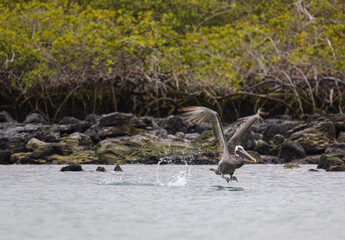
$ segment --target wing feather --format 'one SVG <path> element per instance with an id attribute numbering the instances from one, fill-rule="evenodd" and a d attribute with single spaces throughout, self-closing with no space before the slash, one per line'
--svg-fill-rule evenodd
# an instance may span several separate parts
<path id="1" fill-rule="evenodd" d="M 194 107 L 187 107 L 180 109 L 185 114 L 181 115 L 188 120 L 200 124 L 204 122 L 206 122 L 211 123 L 214 137 L 217 142 L 219 152 L 220 156 L 220 159 L 222 159 L 224 155 L 228 153 L 228 146 L 227 146 L 221 121 L 220 120 L 218 113 L 208 108 L 204 107 L 192 106 Z"/>
<path id="2" fill-rule="evenodd" d="M 260 115 L 261 111 L 260 108 L 257 113 L 254 115 L 238 119 L 238 123 L 237 128 L 234 134 L 228 142 L 228 147 L 230 154 L 233 154 L 237 145 L 240 145 L 240 142 L 242 137 L 249 127 L 253 125 L 253 124 L 257 124 L 262 122 L 265 120 L 263 120 Z"/>

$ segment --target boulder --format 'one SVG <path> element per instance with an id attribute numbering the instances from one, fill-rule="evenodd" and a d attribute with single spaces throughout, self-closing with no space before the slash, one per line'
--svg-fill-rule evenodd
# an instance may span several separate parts
<path id="1" fill-rule="evenodd" d="M 146 130 L 150 130 L 156 128 L 157 126 L 153 119 L 148 117 L 139 119 L 134 114 L 114 112 L 116 113 L 109 113 L 111 114 L 102 115 L 99 121 L 99 125 L 98 134 L 101 139 L 104 139 L 109 137 L 126 136 L 124 135 L 132 136 L 136 135 Z"/>
<path id="2" fill-rule="evenodd" d="M 72 117 L 65 116 L 67 117 L 63 117 L 59 122 L 60 125 L 78 124 L 81 124 L 82 122 L 82 121 L 76 118 Z"/>
<path id="3" fill-rule="evenodd" d="M 272 164 L 283 163 L 284 161 L 283 159 L 279 159 L 277 156 L 265 155 L 260 155 L 261 159 L 262 159 L 262 163 L 267 164 Z"/>
<path id="4" fill-rule="evenodd" d="M 341 153 L 341 154 L 345 155 L 345 143 L 332 143 L 334 144 L 329 144 L 326 149 L 325 152 L 327 154 Z"/>
<path id="5" fill-rule="evenodd" d="M 101 140 L 98 134 L 98 129 L 95 127 L 93 126 L 89 128 L 83 133 L 86 135 L 90 137 L 93 143 L 97 144 L 100 140 L 101 142 Z"/>
<path id="6" fill-rule="evenodd" d="M 91 124 L 85 121 L 82 121 L 76 118 L 72 117 L 65 117 L 61 119 L 58 124 L 60 134 L 62 135 L 67 134 L 71 134 L 75 132 L 83 132 L 91 126 Z"/>
<path id="7" fill-rule="evenodd" d="M 14 161 L 10 159 L 12 158 L 10 158 L 13 153 L 12 150 L 6 149 L 2 150 L 1 148 L 0 151 L 0 164 L 12 164 L 16 162 L 12 162 Z"/>
<path id="8" fill-rule="evenodd" d="M 96 170 L 96 171 L 105 172 L 106 172 L 106 169 L 104 167 L 98 166 Z"/>
<path id="9" fill-rule="evenodd" d="M 254 150 L 258 152 L 259 154 L 268 155 L 272 155 L 271 152 L 272 148 L 268 143 L 263 140 L 258 140 Z"/>
<path id="10" fill-rule="evenodd" d="M 119 164 L 117 164 L 114 169 L 114 171 L 121 171 L 122 172 L 123 171 Z"/>
<path id="11" fill-rule="evenodd" d="M 332 166 L 336 166 L 344 164 L 344 161 L 341 159 L 344 158 L 344 154 L 339 153 L 335 153 L 333 154 L 322 154 L 320 158 L 318 163 L 317 168 L 326 169 L 326 170 L 332 167 Z"/>
<path id="12" fill-rule="evenodd" d="M 44 125 L 28 124 L 26 125 L 16 124 L 1 130 L 0 133 L 0 149 L 5 150 L 9 150 L 14 153 L 26 151 L 26 147 L 25 146 L 28 141 L 33 138 L 41 139 L 44 135 L 45 130 L 49 128 L 49 126 L 48 125 Z"/>
<path id="13" fill-rule="evenodd" d="M 290 136 L 289 140 L 297 142 L 301 144 L 307 154 L 316 154 L 323 153 L 329 144 L 333 142 L 333 140 L 327 137 L 327 134 L 325 134 L 316 129 L 312 128 L 308 128 L 294 133 Z"/>
<path id="14" fill-rule="evenodd" d="M 74 163 L 67 166 L 63 167 L 62 167 L 60 171 L 83 171 L 83 170 L 80 164 Z"/>
<path id="15" fill-rule="evenodd" d="M 343 131 L 339 133 L 337 140 L 339 143 L 345 143 L 345 132 Z"/>
<path id="16" fill-rule="evenodd" d="M 26 145 L 26 149 L 30 151 L 34 151 L 35 150 L 41 146 L 46 145 L 47 143 L 42 141 L 35 138 L 31 138 L 33 139 L 30 139 Z"/>
<path id="17" fill-rule="evenodd" d="M 26 124 L 42 124 L 47 125 L 48 123 L 47 121 L 41 114 L 37 113 L 33 113 L 29 115 L 28 115 L 23 123 Z"/>
<path id="18" fill-rule="evenodd" d="M 300 167 L 299 164 L 293 163 L 287 163 L 289 164 L 285 164 L 284 167 L 286 169 L 299 168 Z"/>
<path id="19" fill-rule="evenodd" d="M 180 140 L 174 140 L 168 139 L 164 140 L 160 139 L 153 135 L 145 134 L 142 134 L 131 137 L 126 136 L 117 138 L 111 138 L 104 140 L 100 142 L 96 145 L 96 151 L 98 156 L 102 162 L 109 164 L 132 163 L 137 163 L 154 164 L 159 162 L 160 158 L 165 157 L 186 157 L 192 155 L 192 146 L 189 146 L 186 141 Z"/>
<path id="20" fill-rule="evenodd" d="M 99 122 L 100 116 L 101 115 L 95 114 L 90 114 L 85 117 L 85 122 L 89 123 L 91 125 L 97 124 Z"/>
<path id="21" fill-rule="evenodd" d="M 69 164 L 73 163 L 86 164 L 106 164 L 105 162 L 101 161 L 95 153 L 94 151 L 74 151 L 73 153 L 67 156 L 62 155 L 58 154 L 55 154 L 45 157 L 47 163 L 58 164 Z"/>
<path id="22" fill-rule="evenodd" d="M 185 121 L 182 117 L 173 115 L 163 119 L 160 119 L 159 123 L 159 127 L 160 127 L 167 130 L 168 134 L 176 134 L 176 132 L 180 132 L 187 133 L 187 128 L 188 130 L 189 125 L 188 121 Z"/>
<path id="23" fill-rule="evenodd" d="M 296 127 L 299 123 L 300 122 L 292 121 L 284 121 L 284 122 L 277 124 L 268 125 L 263 133 L 263 140 L 267 142 L 270 142 L 273 138 L 275 135 L 279 134 L 283 136 L 284 138 L 288 138 L 291 134 L 291 132 L 290 130 Z"/>
<path id="24" fill-rule="evenodd" d="M 93 150 L 94 148 L 93 142 L 92 142 L 91 138 L 87 135 L 83 134 L 79 132 L 76 132 L 74 133 L 62 138 L 61 139 L 60 143 L 68 145 L 71 149 L 76 150 Z"/>
<path id="25" fill-rule="evenodd" d="M 327 172 L 332 171 L 345 171 L 345 164 L 340 164 L 342 165 L 338 165 L 332 166 L 326 170 Z"/>
<path id="26" fill-rule="evenodd" d="M 0 114 L 0 123 L 4 122 L 15 123 L 17 122 L 5 111 L 1 111 Z"/>
<path id="27" fill-rule="evenodd" d="M 296 159 L 300 159 L 305 157 L 305 153 L 303 147 L 297 142 L 292 141 L 288 140 L 285 140 L 280 149 L 278 157 L 284 161 L 285 162 L 289 162 Z"/>
<path id="28" fill-rule="evenodd" d="M 37 164 L 50 163 L 59 164 L 62 163 L 57 161 L 53 162 L 51 156 L 59 156 L 69 158 L 71 159 L 70 155 L 73 153 L 71 148 L 67 145 L 59 143 L 46 143 L 42 142 L 39 146 L 28 144 L 28 150 L 34 150 L 31 152 L 20 152 L 11 154 L 10 158 L 10 162 L 12 163 L 31 164 Z M 61 162 L 64 163 L 66 162 Z"/>
<path id="29" fill-rule="evenodd" d="M 280 145 L 283 144 L 284 140 L 285 142 L 285 138 L 284 136 L 280 134 L 277 134 L 273 137 L 272 142 L 272 143 L 276 145 Z"/>

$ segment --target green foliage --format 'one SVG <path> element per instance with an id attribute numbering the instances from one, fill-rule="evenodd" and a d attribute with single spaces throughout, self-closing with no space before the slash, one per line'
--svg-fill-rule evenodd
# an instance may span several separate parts
<path id="1" fill-rule="evenodd" d="M 290 0 L 255 1 L 251 0 L 242 1 L 170 0 L 143 1 L 133 0 L 93 0 L 11 1 L 5 0 L 0 6 L 0 67 L 7 84 L 28 90 L 36 85 L 57 86 L 68 84 L 76 85 L 96 79 L 125 79 L 133 77 L 155 80 L 155 84 L 161 84 L 162 79 L 170 79 L 170 88 L 211 87 L 216 91 L 210 95 L 243 91 L 249 85 L 272 78 L 282 82 L 293 82 L 294 86 L 319 76 L 344 77 L 345 67 L 345 20 L 344 7 L 341 1 L 307 0 L 298 2 Z M 167 87 L 163 87 L 163 92 L 167 91 Z"/>

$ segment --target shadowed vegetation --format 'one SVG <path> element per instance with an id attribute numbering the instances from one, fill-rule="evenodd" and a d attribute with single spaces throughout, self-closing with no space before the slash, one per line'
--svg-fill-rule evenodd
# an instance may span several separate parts
<path id="1" fill-rule="evenodd" d="M 345 109 L 345 76 L 345 8 L 342 1 L 310 0 L 302 1 L 282 0 L 264 1 L 245 0 L 241 1 L 171 0 L 141 1 L 135 0 L 35 1 L 2 1 L 0 8 L 0 109 L 9 111 L 18 120 L 22 120 L 28 113 L 36 111 L 44 115 L 52 123 L 67 115 L 81 118 L 89 113 L 105 113 L 114 111 L 131 112 L 141 115 L 165 116 L 176 112 L 179 107 L 187 105 L 204 105 L 216 109 L 229 121 L 239 116 L 227 115 L 233 111 L 246 115 L 263 105 L 273 113 L 289 113 L 300 119 L 305 114 L 320 112 L 342 113 Z"/>

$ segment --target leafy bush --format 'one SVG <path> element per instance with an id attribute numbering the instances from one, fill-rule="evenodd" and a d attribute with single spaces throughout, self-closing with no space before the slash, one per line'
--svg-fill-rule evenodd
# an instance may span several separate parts
<path id="1" fill-rule="evenodd" d="M 215 105 L 221 110 L 234 101 L 249 98 L 257 104 L 286 109 L 297 116 L 320 111 L 342 112 L 344 108 L 345 32 L 344 5 L 339 1 L 328 1 L 324 0 L 308 1 L 275 0 L 271 1 L 230 1 L 159 0 L 153 1 L 123 0 L 65 1 L 61 0 L 47 1 L 5 1 L 0 6 L 0 65 L 2 86 L 0 92 L 4 103 L 2 108 L 19 108 L 26 105 L 26 111 L 39 111 L 54 121 L 64 114 L 62 110 L 67 109 L 72 98 L 84 107 L 79 113 L 96 112 L 100 105 L 109 105 L 109 98 L 111 107 L 99 111 L 133 111 L 140 114 L 157 113 L 163 108 L 165 114 L 171 113 L 183 104 L 198 104 Z M 270 106 L 269 100 L 278 103 Z"/>

